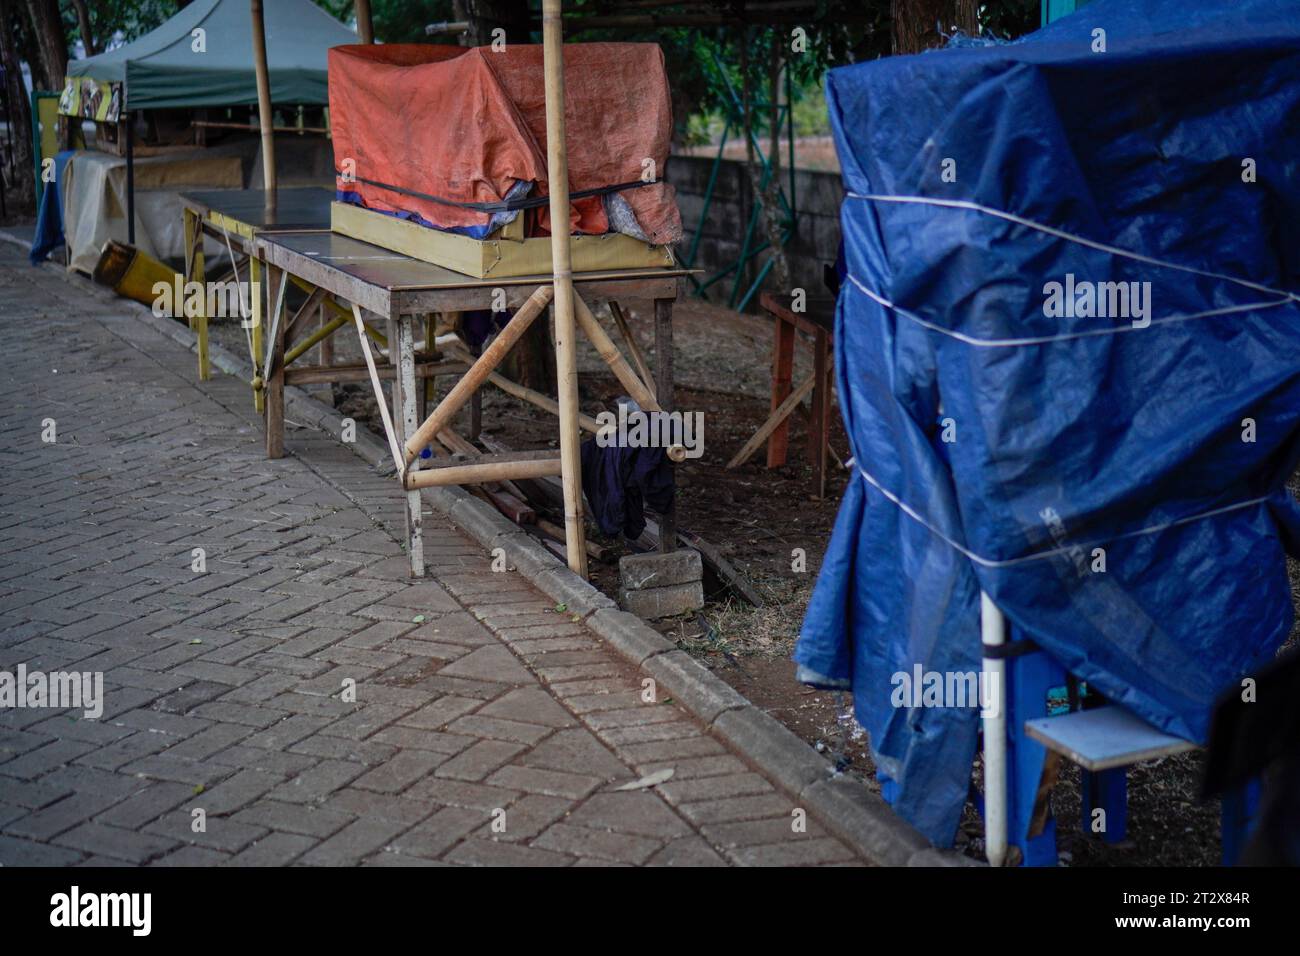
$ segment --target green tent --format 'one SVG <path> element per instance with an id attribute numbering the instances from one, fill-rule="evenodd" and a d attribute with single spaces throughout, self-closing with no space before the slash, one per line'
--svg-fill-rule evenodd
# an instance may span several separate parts
<path id="1" fill-rule="evenodd" d="M 217 107 L 257 103 L 249 2 L 245 0 L 196 0 L 156 29 L 130 43 L 100 55 L 68 63 L 68 77 L 87 77 L 107 85 L 121 84 L 125 93 L 121 108 L 126 111 L 175 107 Z M 330 47 L 358 42 L 357 35 L 310 0 L 274 0 L 265 4 L 264 17 L 272 102 L 280 104 L 327 104 L 327 51 Z"/>

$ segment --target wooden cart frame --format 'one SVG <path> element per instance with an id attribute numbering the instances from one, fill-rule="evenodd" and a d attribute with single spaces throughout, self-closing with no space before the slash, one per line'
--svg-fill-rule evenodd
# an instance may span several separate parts
<path id="1" fill-rule="evenodd" d="M 481 454 L 450 427 L 456 415 L 488 382 L 558 415 L 558 402 L 500 377 L 495 368 L 555 297 L 550 275 L 481 281 L 337 234 L 305 231 L 261 235 L 255 240 L 252 255 L 266 265 L 269 313 L 263 390 L 268 458 L 281 457 L 284 450 L 284 385 L 298 382 L 370 379 L 378 402 L 394 467 L 406 496 L 406 532 L 411 575 L 424 575 L 420 488 L 562 475 L 558 451 Z M 576 321 L 632 398 L 647 411 L 673 411 L 672 310 L 682 269 L 643 269 L 573 274 Z M 320 365 L 311 369 L 292 369 L 292 360 L 346 324 L 335 318 L 301 341 L 297 340 L 315 303 L 348 303 L 365 361 L 362 367 Z M 503 306 L 516 312 L 478 357 L 454 345 L 443 356 L 434 338 L 435 316 Z M 656 358 L 652 385 L 647 383 L 649 368 L 631 336 L 617 298 L 645 299 L 654 301 Z M 639 371 L 635 371 L 592 314 L 587 302 L 607 298 Z M 428 389 L 417 389 L 417 380 L 457 371 L 464 374 L 435 408 L 428 412 Z M 284 301 L 289 283 L 310 291 L 307 301 L 290 316 Z M 661 550 L 676 547 L 672 507 L 660 523 Z M 422 464 L 419 452 L 436 441 L 450 453 L 428 465 Z M 385 347 L 387 363 L 381 366 L 371 349 L 372 338 Z M 595 422 L 581 415 L 578 426 L 595 432 Z M 382 379 L 392 379 L 391 396 L 385 396 Z M 377 335 L 371 323 L 383 323 L 387 334 Z"/>

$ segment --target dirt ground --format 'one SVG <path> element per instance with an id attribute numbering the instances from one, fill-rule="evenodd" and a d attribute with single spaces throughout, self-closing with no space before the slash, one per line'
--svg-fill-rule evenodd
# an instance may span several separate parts
<path id="1" fill-rule="evenodd" d="M 679 300 L 674 312 L 677 409 L 704 411 L 704 456 L 678 466 L 678 522 L 717 546 L 763 595 L 766 606 L 757 609 L 713 583 L 704 612 L 660 624 L 660 629 L 752 701 L 877 789 L 865 733 L 850 716 L 850 696 L 812 690 L 796 683 L 790 657 L 848 476 L 831 458 L 825 499 L 812 498 L 803 419 L 793 416 L 787 465 L 768 471 L 763 450 L 732 471 L 724 465 L 767 417 L 772 327 L 764 316 L 743 315 L 690 298 Z M 1137 766 L 1130 771 L 1128 841 L 1111 847 L 1079 831 L 1079 770 L 1066 764 L 1053 797 L 1062 865 L 1087 866 L 1216 865 L 1220 859 L 1218 804 L 1198 800 L 1202 756 L 1194 753 Z M 484 431 L 516 449 L 556 447 L 559 440 L 553 417 L 494 390 L 486 390 L 482 418 Z M 611 408 L 622 389 L 590 346 L 580 339 L 581 408 L 590 415 Z M 366 386 L 333 387 L 332 398 L 339 409 L 383 434 L 378 412 Z M 606 562 L 591 562 L 592 583 L 611 596 L 617 588 L 617 559 L 627 548 L 592 531 L 590 538 L 608 549 Z M 653 364 L 653 315 L 650 303 L 624 302 L 640 346 Z M 958 833 L 958 846 L 974 857 L 983 858 L 982 823 L 969 805 Z M 243 335 L 232 323 L 216 325 L 214 336 L 230 348 L 245 350 Z M 849 457 L 847 438 L 837 416 L 831 435 L 831 448 L 841 461 Z M 810 350 L 801 347 L 796 353 L 795 381 L 811 372 Z M 336 336 L 339 359 L 360 358 L 352 339 Z M 805 549 L 807 571 L 794 570 L 794 549 Z M 596 313 L 617 342 L 617 332 L 602 307 Z M 1300 593 L 1300 566 L 1290 565 L 1294 593 Z"/>

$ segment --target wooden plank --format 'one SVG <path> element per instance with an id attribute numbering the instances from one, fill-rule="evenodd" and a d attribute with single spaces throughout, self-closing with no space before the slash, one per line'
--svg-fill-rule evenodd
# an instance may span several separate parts
<path id="1" fill-rule="evenodd" d="M 492 291 L 499 288 L 505 292 L 507 308 L 516 308 L 524 302 L 536 284 L 549 282 L 549 277 L 541 276 L 534 280 L 534 286 L 525 285 L 525 279 L 499 277 L 494 280 L 474 280 L 464 276 L 465 283 L 483 282 L 487 285 L 440 288 L 393 288 L 392 293 L 398 300 L 403 312 L 445 312 L 492 308 Z M 575 288 L 583 294 L 595 298 L 620 297 L 641 299 L 674 298 L 677 290 L 677 280 L 670 275 L 665 276 L 662 270 L 653 270 L 656 275 L 629 276 L 616 273 L 610 276 L 574 274 Z"/>
<path id="2" fill-rule="evenodd" d="M 278 317 L 283 307 L 283 291 L 287 281 L 286 273 L 279 269 L 271 269 L 269 273 L 271 287 L 269 291 L 276 311 L 272 315 L 272 331 L 268 354 L 263 367 L 270 370 L 264 374 L 265 410 L 265 438 L 266 458 L 279 459 L 284 455 L 284 375 L 285 367 L 283 362 L 285 325 Z"/>
<path id="3" fill-rule="evenodd" d="M 671 412 L 675 409 L 672 309 L 672 300 L 656 299 L 654 304 L 656 355 L 655 361 L 656 381 L 656 392 L 660 408 L 665 412 Z M 667 553 L 677 548 L 676 524 L 676 493 L 674 489 L 674 496 L 660 521 L 660 551 Z M 669 467 L 675 469 L 675 465 L 670 463 Z"/>
<path id="4" fill-rule="evenodd" d="M 399 445 L 415 430 L 417 423 L 416 411 L 417 403 L 413 317 L 393 314 L 388 319 L 389 338 L 398 374 L 393 385 L 394 420 L 398 431 L 396 436 Z M 423 577 L 425 572 L 422 532 L 422 499 L 418 490 L 407 490 L 405 516 L 410 572 L 413 578 Z M 407 479 L 420 471 L 419 458 L 407 465 L 405 475 Z"/>
<path id="5" fill-rule="evenodd" d="M 773 314 L 774 326 L 770 404 L 770 413 L 781 407 L 791 393 L 793 387 L 792 383 L 796 332 L 794 324 L 785 320 L 780 314 Z M 784 465 L 787 459 L 789 428 L 788 415 L 778 421 L 769 434 L 767 445 L 767 468 L 775 468 Z"/>
<path id="6" fill-rule="evenodd" d="M 1125 766 L 1196 749 L 1196 744 L 1162 732 L 1125 709 L 1115 704 L 1053 717 L 1026 720 L 1024 727 L 1028 736 L 1087 770 L 1095 772 Z"/>
<path id="7" fill-rule="evenodd" d="M 289 385 L 316 384 L 333 382 L 346 383 L 366 381 L 369 376 L 368 368 L 364 363 L 358 364 L 351 363 L 344 365 L 297 367 L 290 366 L 285 371 L 285 382 Z M 469 368 L 464 362 L 424 362 L 415 364 L 415 377 L 421 381 L 442 374 L 462 373 Z M 377 366 L 376 372 L 381 381 L 392 381 L 397 375 L 397 370 L 391 365 Z"/>
<path id="8" fill-rule="evenodd" d="M 831 375 L 829 334 L 820 328 L 814 335 L 814 371 L 815 383 L 812 395 L 812 413 L 808 441 L 808 451 L 812 467 L 814 497 L 821 499 L 825 497 L 827 451 L 830 425 L 830 411 Z"/>
<path id="9" fill-rule="evenodd" d="M 726 468 L 731 469 L 738 467 L 750 458 L 778 426 L 783 423 L 799 404 L 812 390 L 816 382 L 816 375 L 810 375 L 798 388 L 789 395 L 779 407 L 775 410 L 731 460 L 727 463 Z"/>
<path id="10" fill-rule="evenodd" d="M 347 203 L 334 203 L 331 208 L 331 228 L 335 232 L 476 278 L 494 278 L 541 275 L 552 271 L 552 242 L 549 237 L 517 240 L 491 238 L 480 240 L 423 226 L 413 222 Z M 572 268 L 578 272 L 625 268 L 671 268 L 674 264 L 670 250 L 664 246 L 654 246 L 620 233 L 608 233 L 600 236 L 570 236 Z"/>

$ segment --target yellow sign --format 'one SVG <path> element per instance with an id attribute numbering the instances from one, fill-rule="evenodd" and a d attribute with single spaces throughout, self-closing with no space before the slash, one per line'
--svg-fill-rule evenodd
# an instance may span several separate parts
<path id="1" fill-rule="evenodd" d="M 64 115 L 110 123 L 118 122 L 121 111 L 121 84 L 97 81 L 89 77 L 66 77 L 65 85 L 59 100 L 58 112 Z"/>

